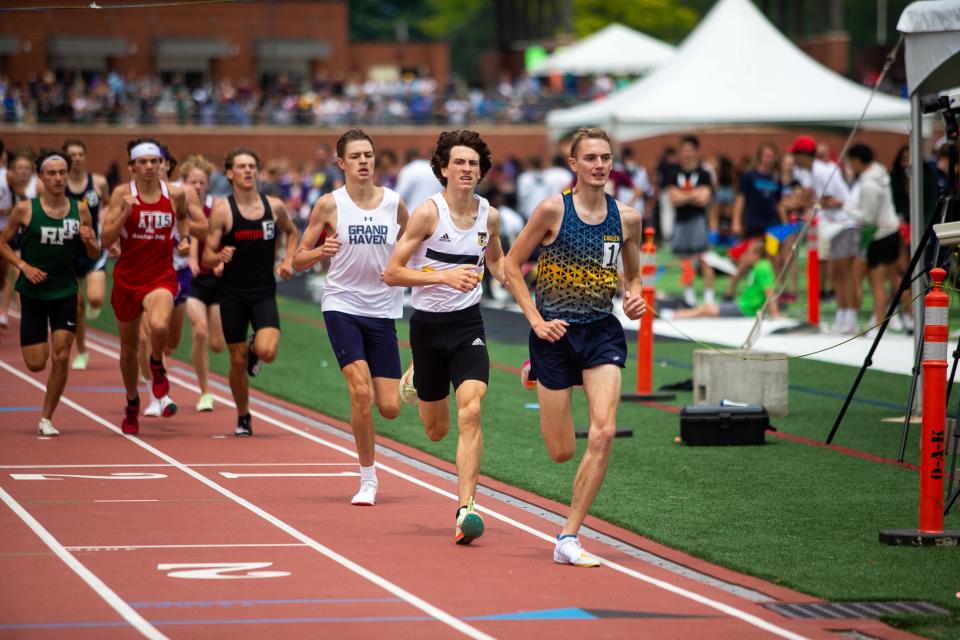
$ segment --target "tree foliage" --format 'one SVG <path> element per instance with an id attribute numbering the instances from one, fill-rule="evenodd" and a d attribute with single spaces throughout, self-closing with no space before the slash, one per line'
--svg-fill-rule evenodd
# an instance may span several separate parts
<path id="1" fill-rule="evenodd" d="M 679 42 L 693 29 L 701 16 L 697 11 L 682 4 L 677 0 L 622 0 L 614 3 L 609 0 L 574 0 L 574 26 L 577 37 L 583 37 L 595 32 L 614 22 L 619 23 L 660 39 L 671 42 Z"/>

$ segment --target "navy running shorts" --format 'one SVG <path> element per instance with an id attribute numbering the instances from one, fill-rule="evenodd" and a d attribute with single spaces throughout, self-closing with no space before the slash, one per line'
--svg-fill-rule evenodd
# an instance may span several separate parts
<path id="1" fill-rule="evenodd" d="M 401 375 L 401 366 L 395 320 L 387 318 L 374 318 L 355 315 L 337 311 L 324 311 L 323 315 L 329 339 L 341 369 L 361 359 L 367 363 L 372 377 L 399 379 Z"/>
<path id="2" fill-rule="evenodd" d="M 564 389 L 583 384 L 582 370 L 605 364 L 613 364 L 623 368 L 626 362 L 627 354 L 626 340 L 620 321 L 612 314 L 594 322 L 570 324 L 563 338 L 553 343 L 541 339 L 531 330 L 529 340 L 529 349 L 531 365 L 529 378 L 552 390 Z"/>
<path id="3" fill-rule="evenodd" d="M 220 303 L 220 279 L 211 273 L 202 273 L 193 277 L 189 287 L 188 297 L 199 299 L 206 306 L 216 305 Z"/>
<path id="4" fill-rule="evenodd" d="M 177 270 L 178 291 L 174 301 L 175 307 L 185 303 L 190 293 L 193 276 L 192 271 L 189 266 L 184 268 Z"/>

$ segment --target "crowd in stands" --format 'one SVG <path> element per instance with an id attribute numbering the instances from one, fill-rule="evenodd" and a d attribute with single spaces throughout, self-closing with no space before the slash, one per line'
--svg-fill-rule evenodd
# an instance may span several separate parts
<path id="1" fill-rule="evenodd" d="M 822 298 L 837 300 L 838 314 L 831 326 L 836 332 L 851 334 L 874 325 L 873 320 L 860 326 L 856 318 L 868 285 L 879 319 L 909 260 L 908 150 L 905 146 L 887 165 L 863 144 L 852 147 L 844 167 L 836 167 L 833 149 L 802 135 L 785 152 L 762 143 L 753 158 L 732 159 L 721 154 L 701 158 L 698 139 L 687 135 L 674 147 L 666 148 L 650 172 L 635 161 L 630 147 L 624 147 L 615 161 L 607 191 L 643 213 L 646 224 L 655 227 L 662 246 L 672 248 L 674 266 L 682 271 L 683 297 L 679 304 L 695 310 L 700 302 L 712 308 L 704 315 L 719 315 L 724 302 L 734 301 L 738 286 L 750 285 L 752 264 L 759 258 L 769 259 L 775 276 L 787 279 L 778 304 L 795 302 L 801 276 L 794 270 L 784 275 L 785 255 L 799 239 L 796 233 L 815 205 L 813 193 L 822 193 L 819 222 Z M 504 158 L 495 162 L 479 189 L 500 211 L 504 245 L 507 249 L 541 200 L 570 186 L 574 177 L 562 155 L 545 164 L 540 158 Z M 315 200 L 344 184 L 331 147 L 320 144 L 312 161 L 295 163 L 285 158 L 265 159 L 260 174 L 261 192 L 284 199 L 297 226 L 304 228 Z M 411 211 L 440 188 L 426 157 L 411 149 L 401 159 L 394 149 L 377 149 L 377 182 L 397 190 Z M 945 144 L 925 162 L 925 207 L 930 210 L 947 188 L 947 148 Z M 26 157 L 23 152 L 8 150 L 0 191 L 17 193 L 17 180 L 30 179 L 29 163 L 21 172 L 16 159 Z M 216 197 L 230 193 L 230 185 L 221 172 L 213 172 L 209 192 Z M 911 329 L 907 313 L 893 321 L 893 329 Z M 728 275 L 724 288 L 714 295 L 715 273 Z M 124 178 L 124 170 L 115 168 L 107 177 L 112 186 Z M 767 249 L 758 254 L 750 248 L 758 241 Z M 743 315 L 752 315 L 758 310 L 750 307 Z"/>
<path id="2" fill-rule="evenodd" d="M 259 83 L 244 79 L 236 81 L 225 79 L 215 83 L 177 74 L 134 77 L 115 73 L 57 74 L 47 71 L 29 83 L 16 85 L 0 76 L 0 104 L 4 123 L 56 123 L 142 125 L 165 123 L 211 125 L 304 125 L 337 127 L 347 125 L 440 124 L 457 126 L 478 122 L 504 124 L 542 123 L 548 110 L 569 105 L 576 99 L 591 98 L 609 91 L 612 85 L 603 78 L 587 83 L 572 83 L 560 92 L 552 91 L 540 80 L 525 75 L 513 80 L 505 78 L 490 90 L 470 88 L 458 80 L 441 87 L 433 77 L 408 74 L 394 81 L 361 80 L 356 78 L 334 79 L 320 73 L 311 81 L 299 81 L 282 74 Z"/>

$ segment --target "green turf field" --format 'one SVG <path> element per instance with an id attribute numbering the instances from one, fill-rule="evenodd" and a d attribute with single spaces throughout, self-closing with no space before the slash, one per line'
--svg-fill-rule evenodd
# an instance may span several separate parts
<path id="1" fill-rule="evenodd" d="M 951 608 L 952 615 L 938 618 L 899 618 L 893 623 L 930 638 L 960 638 L 960 548 L 922 549 L 888 547 L 877 542 L 878 529 L 915 527 L 919 476 L 915 471 L 852 457 L 821 448 L 769 437 L 767 447 L 691 448 L 673 443 L 680 424 L 676 414 L 630 404 L 620 406 L 619 425 L 634 429 L 634 438 L 616 440 L 608 476 L 591 513 L 662 543 L 719 564 L 834 601 L 921 599 Z M 537 411 L 524 406 L 537 400 L 535 393 L 523 390 L 516 375 L 493 369 L 484 409 L 484 456 L 481 473 L 568 504 L 578 457 L 560 466 L 549 459 L 539 434 Z M 349 398 L 324 330 L 319 306 L 281 298 L 283 330 L 279 359 L 252 382 L 256 388 L 344 420 L 349 420 Z M 857 370 L 810 360 L 790 361 L 790 416 L 773 420 L 781 431 L 823 441 Z M 909 381 L 908 377 L 869 371 L 836 439 L 837 444 L 888 458 L 896 458 L 901 425 L 881 422 L 881 418 L 901 415 Z M 456 437 L 434 444 L 424 436 L 415 408 L 405 406 L 399 419 L 390 423 L 379 418 L 377 432 L 452 462 Z M 657 341 L 655 385 L 690 379 L 693 345 L 676 341 Z M 492 362 L 518 367 L 526 357 L 525 346 L 489 343 Z M 918 463 L 919 439 L 916 427 L 910 437 L 907 461 Z M 585 426 L 585 405 L 580 392 L 574 392 L 577 423 Z M 175 356 L 189 363 L 189 329 L 185 329 L 184 339 Z M 219 405 L 226 434 L 233 430 L 235 414 Z M 226 375 L 227 360 L 223 354 L 211 358 L 212 370 Z M 624 390 L 632 388 L 636 369 L 631 362 L 624 375 Z M 101 329 L 115 330 L 109 310 L 96 323 Z M 947 528 L 960 529 L 960 508 L 947 519 Z M 674 405 L 691 403 L 691 394 L 680 392 Z M 178 398 L 190 412 L 195 398 Z M 400 340 L 407 339 L 407 325 L 399 324 Z M 409 362 L 409 350 L 402 350 L 403 363 Z M 580 454 L 585 441 L 577 440 Z"/>

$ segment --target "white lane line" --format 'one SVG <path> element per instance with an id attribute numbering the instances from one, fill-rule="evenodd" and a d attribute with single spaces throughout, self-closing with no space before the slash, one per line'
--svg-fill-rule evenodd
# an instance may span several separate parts
<path id="1" fill-rule="evenodd" d="M 158 464 L 49 464 L 23 465 L 0 465 L 0 469 L 62 469 L 85 468 L 168 468 L 174 465 L 156 463 Z M 356 463 L 312 462 L 297 463 L 292 461 L 287 463 L 183 463 L 188 467 L 283 467 L 316 466 L 356 466 Z"/>
<path id="2" fill-rule="evenodd" d="M 351 571 L 398 597 L 432 617 L 469 637 L 479 640 L 492 640 L 492 637 L 413 594 L 306 535 L 291 525 L 276 517 L 260 507 L 223 487 L 200 473 L 184 465 L 171 456 L 138 438 L 122 434 L 120 429 L 102 417 L 63 395 L 61 402 L 137 445 L 238 504 L 325 556 Z M 41 390 L 45 390 L 45 386 L 7 363 L 0 359 L 0 367 Z"/>
<path id="3" fill-rule="evenodd" d="M 308 545 L 301 543 L 237 543 L 233 544 L 178 544 L 156 545 L 91 545 L 69 546 L 64 548 L 71 551 L 125 550 L 164 549 L 189 549 L 194 548 L 198 549 L 217 548 L 259 548 L 292 547 L 307 548 Z"/>
<path id="4" fill-rule="evenodd" d="M 154 627 L 115 593 L 108 586 L 71 554 L 68 550 L 8 493 L 0 487 L 0 498 L 51 550 L 99 596 L 125 620 L 145 637 L 154 640 L 166 640 L 167 637 Z M 0 363 L 6 366 L 5 362 Z"/>
<path id="5" fill-rule="evenodd" d="M 808 640 L 803 636 L 783 628 L 745 611 L 606 559 L 598 558 L 604 565 L 623 574 L 714 609 L 778 636 L 790 640 Z M 357 459 L 357 454 L 352 450 L 297 428 L 251 408 L 252 415 L 284 430 L 340 452 Z M 553 535 L 538 530 L 488 508 L 477 506 L 477 510 L 548 542 L 555 545 L 556 539 Z M 459 496 L 377 461 L 377 467 L 387 472 L 433 492 L 456 501 Z M 88 347 L 116 359 L 120 358 L 118 352 L 88 340 Z M 186 389 L 199 393 L 200 388 L 181 378 L 167 374 L 170 381 Z M 215 399 L 229 406 L 236 406 L 230 398 L 214 393 Z"/>

